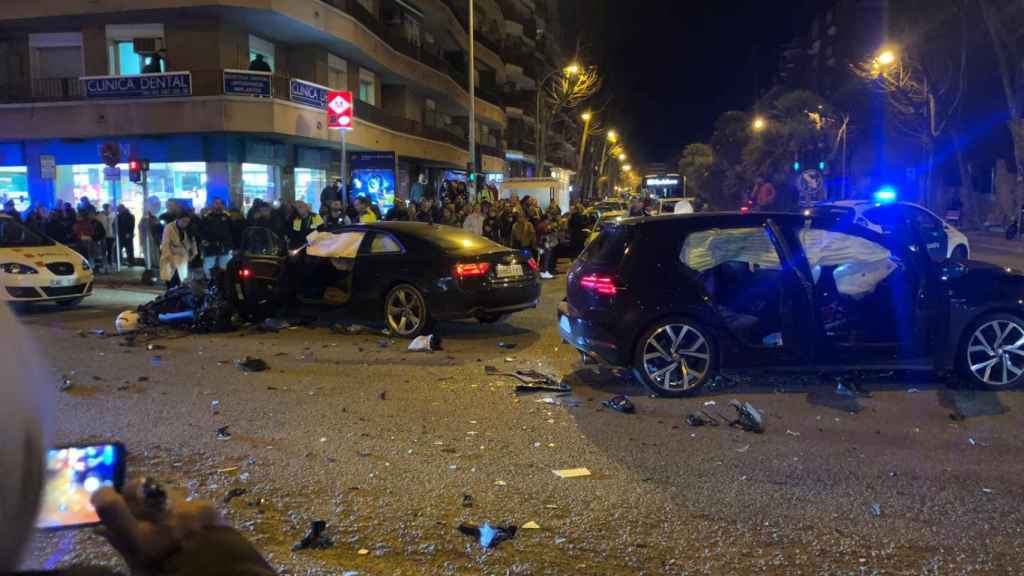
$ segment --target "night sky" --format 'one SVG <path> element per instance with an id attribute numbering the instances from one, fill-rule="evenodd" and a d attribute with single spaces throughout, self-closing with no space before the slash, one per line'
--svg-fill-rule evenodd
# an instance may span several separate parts
<path id="1" fill-rule="evenodd" d="M 640 161 L 672 162 L 685 144 L 708 139 L 715 118 L 725 110 L 750 108 L 757 93 L 769 87 L 776 69 L 781 46 L 808 31 L 810 15 L 800 8 L 812 0 L 580 0 L 580 30 L 585 56 L 589 54 L 606 74 L 604 100 L 609 100 L 606 116 L 624 134 L 628 150 Z"/>

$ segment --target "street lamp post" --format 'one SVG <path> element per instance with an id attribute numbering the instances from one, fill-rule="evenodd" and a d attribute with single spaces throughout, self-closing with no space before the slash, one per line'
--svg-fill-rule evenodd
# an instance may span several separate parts
<path id="1" fill-rule="evenodd" d="M 473 0 L 469 0 L 469 76 L 468 80 L 469 88 L 469 123 L 468 127 L 469 165 L 471 172 L 475 174 L 481 168 L 475 165 L 476 138 L 475 113 L 475 41 Z M 468 191 L 470 199 L 476 199 L 476 180 L 474 177 L 469 184 L 470 189 Z"/>
<path id="2" fill-rule="evenodd" d="M 601 154 L 601 161 L 598 172 L 598 181 L 603 176 L 608 155 L 608 146 L 610 141 L 614 145 L 618 139 L 617 133 L 613 130 L 608 130 Z"/>
<path id="3" fill-rule="evenodd" d="M 537 85 L 536 106 L 536 139 L 535 177 L 542 177 L 543 173 L 542 158 L 541 151 L 544 145 L 541 112 L 541 103 L 544 85 L 556 74 L 561 72 L 568 76 L 574 76 L 580 72 L 580 66 L 575 63 L 571 63 L 560 70 L 556 69 L 552 71 L 541 80 Z"/>
<path id="4" fill-rule="evenodd" d="M 580 115 L 584 122 L 583 131 L 580 142 L 578 160 L 576 170 L 577 183 L 580 183 L 582 179 L 582 166 L 588 138 L 590 122 L 592 118 L 591 112 L 587 111 Z M 582 190 L 580 190 L 580 195 L 582 200 Z"/>

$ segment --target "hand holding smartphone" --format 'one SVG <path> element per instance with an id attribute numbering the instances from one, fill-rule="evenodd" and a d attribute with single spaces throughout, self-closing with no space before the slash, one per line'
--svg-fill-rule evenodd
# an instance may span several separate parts
<path id="1" fill-rule="evenodd" d="M 99 524 L 100 520 L 90 501 L 92 494 L 101 487 L 109 486 L 120 492 L 123 486 L 125 475 L 125 450 L 121 443 L 69 446 L 48 450 L 46 462 L 46 480 L 41 508 L 36 527 L 43 529 L 60 529 L 93 526 Z"/>

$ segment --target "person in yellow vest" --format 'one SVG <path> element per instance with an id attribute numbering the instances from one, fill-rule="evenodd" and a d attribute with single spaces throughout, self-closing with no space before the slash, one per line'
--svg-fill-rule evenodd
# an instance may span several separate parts
<path id="1" fill-rule="evenodd" d="M 375 213 L 370 208 L 368 199 L 364 197 L 360 197 L 356 199 L 356 209 L 359 216 L 359 223 L 373 223 L 378 221 Z"/>
<path id="2" fill-rule="evenodd" d="M 308 204 L 300 201 L 296 203 L 296 214 L 293 219 L 291 228 L 289 231 L 289 244 L 292 249 L 296 248 L 305 244 L 307 235 L 323 224 L 323 220 L 320 215 L 311 211 Z"/>

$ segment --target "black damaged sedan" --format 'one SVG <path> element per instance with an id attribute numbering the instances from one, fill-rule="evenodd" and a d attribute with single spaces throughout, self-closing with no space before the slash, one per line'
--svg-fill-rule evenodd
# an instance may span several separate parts
<path id="1" fill-rule="evenodd" d="M 821 215 L 722 213 L 634 218 L 606 227 L 574 263 L 568 274 L 567 298 L 559 305 L 558 318 L 562 337 L 587 356 L 615 366 L 630 367 L 639 381 L 661 396 L 681 396 L 697 393 L 720 368 L 895 369 L 946 371 L 956 369 L 971 385 L 991 389 L 1013 388 L 1024 382 L 1024 276 L 989 264 L 932 259 L 910 220 L 885 234 Z"/>
<path id="2" fill-rule="evenodd" d="M 227 265 L 227 290 L 239 312 L 251 319 L 269 315 L 282 306 L 292 304 L 346 308 L 356 315 L 383 319 L 392 333 L 404 337 L 415 337 L 429 328 L 434 321 L 473 318 L 485 323 L 497 322 L 509 314 L 537 306 L 540 291 L 536 261 L 527 253 L 513 250 L 458 228 L 411 222 L 384 222 L 333 227 L 312 234 L 304 247 L 288 252 L 282 240 L 267 228 L 249 228 L 245 233 L 241 252 Z"/>

